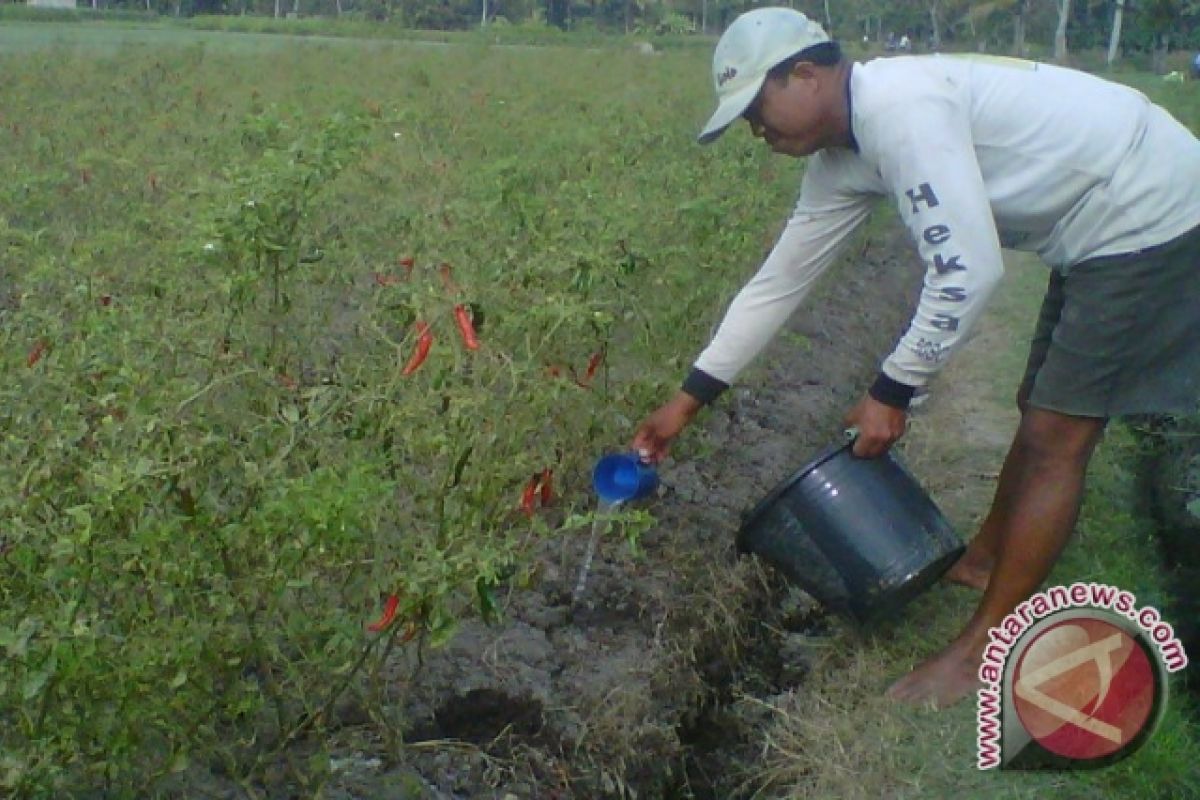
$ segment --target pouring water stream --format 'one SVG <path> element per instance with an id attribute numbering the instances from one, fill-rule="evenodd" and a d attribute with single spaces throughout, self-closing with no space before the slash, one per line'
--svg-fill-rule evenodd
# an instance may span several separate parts
<path id="1" fill-rule="evenodd" d="M 597 517 L 594 519 L 584 558 L 571 597 L 571 607 L 576 606 L 581 598 L 585 590 L 600 533 L 603 527 L 611 522 L 605 517 L 619 505 L 621 501 L 609 502 L 598 500 Z"/>

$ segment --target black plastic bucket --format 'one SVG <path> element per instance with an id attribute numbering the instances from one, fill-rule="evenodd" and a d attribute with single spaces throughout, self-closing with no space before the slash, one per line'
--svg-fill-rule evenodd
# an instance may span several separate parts
<path id="1" fill-rule="evenodd" d="M 869 623 L 891 616 L 940 577 L 964 550 L 956 533 L 914 477 L 890 454 L 874 459 L 854 458 L 850 445 L 831 448 L 780 485 L 746 515 L 737 537 L 738 552 L 758 555 L 832 611 Z"/>

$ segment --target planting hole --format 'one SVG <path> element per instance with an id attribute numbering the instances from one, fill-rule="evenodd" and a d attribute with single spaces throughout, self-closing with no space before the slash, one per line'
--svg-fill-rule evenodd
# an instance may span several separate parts
<path id="1" fill-rule="evenodd" d="M 513 697 L 490 687 L 468 691 L 465 695 L 450 697 L 434 713 L 433 730 L 429 738 L 462 740 L 481 745 L 489 743 L 505 732 L 531 738 L 543 731 L 543 708 L 541 702 L 529 696 Z"/>

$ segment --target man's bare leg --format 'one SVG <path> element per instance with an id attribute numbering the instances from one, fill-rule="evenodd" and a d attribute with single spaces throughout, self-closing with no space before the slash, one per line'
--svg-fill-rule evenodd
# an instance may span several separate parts
<path id="1" fill-rule="evenodd" d="M 944 575 L 945 580 L 963 585 L 981 592 L 986 590 L 996 559 L 1002 531 L 1008 523 L 1009 511 L 1012 507 L 1016 481 L 1015 475 L 1021 470 L 1023 461 L 1019 453 L 1020 443 L 1015 439 L 1002 467 L 992 505 L 988 514 L 976 535 L 969 543 L 964 553 Z"/>
<path id="2" fill-rule="evenodd" d="M 988 630 L 998 625 L 1019 603 L 1027 599 L 1048 575 L 1074 529 L 1083 490 L 1087 464 L 1107 422 L 1103 419 L 1076 417 L 1031 407 L 1023 416 L 1006 462 L 1007 482 L 1003 477 L 988 521 L 994 519 L 989 536 L 995 549 L 995 564 L 980 603 L 966 627 L 951 644 L 888 689 L 889 697 L 910 702 L 933 702 L 940 707 L 953 703 L 977 687 L 977 673 Z"/>
<path id="3" fill-rule="evenodd" d="M 1016 481 L 1014 477 L 1021 470 L 1021 459 L 1018 453 L 1021 446 L 1019 429 L 1001 468 L 994 498 L 989 512 L 976 535 L 969 543 L 964 553 L 942 578 L 947 581 L 960 584 L 983 592 L 986 588 L 996 559 L 1001 533 L 1007 523 L 1008 510 L 1012 507 Z M 1023 386 L 1018 391 L 1016 402 L 1023 417 L 1028 408 L 1029 386 Z"/>

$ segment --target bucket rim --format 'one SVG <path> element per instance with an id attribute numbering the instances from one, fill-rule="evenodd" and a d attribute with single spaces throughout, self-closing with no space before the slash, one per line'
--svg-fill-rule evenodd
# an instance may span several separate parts
<path id="1" fill-rule="evenodd" d="M 854 443 L 839 443 L 827 447 L 811 460 L 790 476 L 779 483 L 749 511 L 743 513 L 739 532 L 743 532 L 750 528 L 780 497 L 789 491 L 794 485 L 803 480 L 814 471 L 843 452 L 850 450 Z"/>

